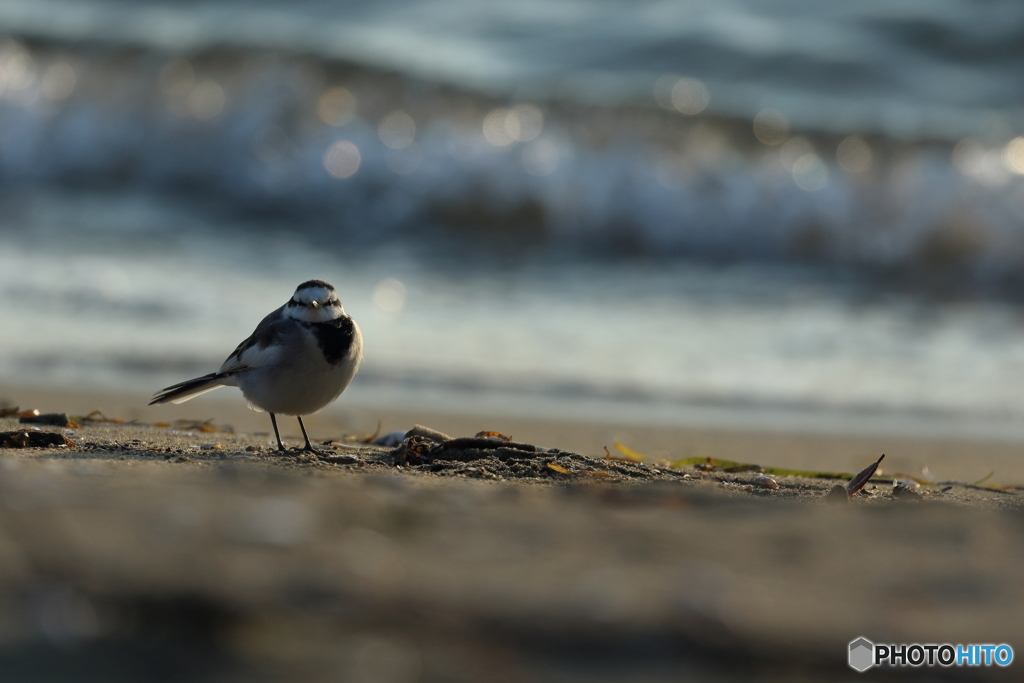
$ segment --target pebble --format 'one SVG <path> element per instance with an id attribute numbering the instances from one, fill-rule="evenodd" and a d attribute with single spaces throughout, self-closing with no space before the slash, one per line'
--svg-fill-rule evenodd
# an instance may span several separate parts
<path id="1" fill-rule="evenodd" d="M 894 482 L 892 496 L 894 499 L 918 501 L 923 500 L 923 497 L 913 489 L 905 485 L 901 482 Z"/>
<path id="2" fill-rule="evenodd" d="M 761 487 L 772 489 L 777 489 L 780 487 L 773 478 L 767 475 L 760 475 L 754 478 L 753 483 Z"/>
<path id="3" fill-rule="evenodd" d="M 830 504 L 836 503 L 841 504 L 849 502 L 849 495 L 845 487 L 838 484 L 832 487 L 826 497 L 827 502 Z"/>

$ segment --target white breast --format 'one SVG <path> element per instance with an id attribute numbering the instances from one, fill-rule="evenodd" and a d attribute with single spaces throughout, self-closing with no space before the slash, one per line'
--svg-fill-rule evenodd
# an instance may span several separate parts
<path id="1" fill-rule="evenodd" d="M 355 336 L 350 352 L 333 366 L 325 360 L 312 331 L 304 328 L 285 345 L 279 349 L 274 362 L 237 376 L 238 384 L 249 403 L 256 409 L 286 415 L 308 415 L 319 411 L 337 399 L 349 384 L 357 371 L 362 355 L 362 339 L 358 327 L 354 326 Z"/>

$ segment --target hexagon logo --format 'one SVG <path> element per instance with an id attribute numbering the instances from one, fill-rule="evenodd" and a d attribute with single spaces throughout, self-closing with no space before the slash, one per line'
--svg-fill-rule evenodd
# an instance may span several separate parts
<path id="1" fill-rule="evenodd" d="M 873 666 L 874 650 L 874 644 L 865 638 L 861 637 L 849 643 L 849 649 L 848 662 L 850 667 L 859 672 L 863 672 Z"/>

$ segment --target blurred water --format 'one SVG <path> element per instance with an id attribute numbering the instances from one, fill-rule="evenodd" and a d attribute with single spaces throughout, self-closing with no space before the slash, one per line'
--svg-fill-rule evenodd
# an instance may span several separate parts
<path id="1" fill-rule="evenodd" d="M 21 235 L 5 229 L 0 244 L 0 316 L 11 323 L 0 327 L 0 382 L 101 387 L 149 392 L 171 382 L 213 370 L 270 309 L 285 302 L 298 282 L 314 276 L 332 281 L 366 337 L 366 362 L 346 401 L 421 408 L 447 396 L 449 408 L 574 415 L 583 404 L 592 416 L 601 414 L 650 422 L 677 422 L 696 406 L 748 411 L 746 421 L 767 419 L 752 408 L 783 407 L 812 427 L 824 411 L 948 415 L 991 419 L 1024 417 L 1024 397 L 1018 382 L 1024 371 L 1024 318 L 1018 308 L 1003 303 L 929 303 L 883 291 L 861 276 L 818 269 L 741 264 L 714 267 L 692 262 L 625 265 L 537 261 L 517 268 L 495 269 L 489 260 L 433 267 L 415 255 L 392 248 L 342 256 L 305 243 L 286 231 L 252 237 L 237 226 L 210 230 L 211 215 L 137 196 L 62 193 L 24 196 L 4 208 L 18 220 Z M 708 413 L 689 418 L 711 424 L 718 418 Z"/>
<path id="2" fill-rule="evenodd" d="M 980 120 L 990 116 L 1022 121 L 1019 81 L 1024 53 L 1021 42 L 1024 8 L 1011 0 L 985 2 L 926 0 L 898 5 L 880 0 L 831 7 L 807 0 L 736 1 L 723 3 L 660 0 L 580 2 L 561 0 L 510 2 L 458 0 L 386 0 L 372 3 L 328 2 L 321 0 L 208 0 L 204 2 L 111 0 L 7 0 L 0 9 L 0 25 L 11 33 L 63 41 L 104 41 L 185 53 L 224 45 L 281 49 L 381 68 L 482 91 L 546 98 L 560 94 L 603 103 L 648 99 L 656 80 L 671 72 L 699 78 L 711 89 L 710 111 L 752 118 L 764 106 L 782 107 L 801 126 L 825 126 L 843 133 L 855 128 L 905 135 L 969 135 L 1000 122 Z"/>
<path id="3" fill-rule="evenodd" d="M 14 34 L 0 49 L 0 180 L 9 185 L 115 186 L 200 195 L 238 214 L 295 218 L 292 227 L 328 244 L 419 238 L 552 253 L 814 261 L 954 274 L 986 289 L 1019 283 L 1024 257 L 1024 110 L 1018 85 L 1024 70 L 1024 12 L 1016 3 L 925 2 L 896 11 L 883 2 L 836 9 L 793 1 L 706 7 L 696 3 L 541 3 L 387 2 L 368 5 L 325 3 L 63 3 L 38 0 L 0 4 L 0 28 Z"/>
<path id="4" fill-rule="evenodd" d="M 317 2 L 161 2 L 9 0 L 0 7 L 0 140 L 0 317 L 18 323 L 0 326 L 0 381 L 108 386 L 148 390 L 211 368 L 301 281 L 316 276 L 333 282 L 367 334 L 367 362 L 356 384 L 373 401 L 438 390 L 463 407 L 500 394 L 526 411 L 543 398 L 564 414 L 588 400 L 674 419 L 681 406 L 776 406 L 801 416 L 807 409 L 1001 417 L 1022 416 L 1020 311 L 1003 296 L 1020 297 L 1024 262 L 1024 8 L 1013 2 L 860 3 L 841 7 L 786 0 L 759 3 L 390 1 L 367 4 Z"/>

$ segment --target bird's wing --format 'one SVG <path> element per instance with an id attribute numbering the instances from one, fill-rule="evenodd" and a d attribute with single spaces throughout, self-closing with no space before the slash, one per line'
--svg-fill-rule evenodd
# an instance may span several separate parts
<path id="1" fill-rule="evenodd" d="M 235 350 L 223 363 L 217 374 L 223 376 L 254 369 L 273 363 L 281 350 L 286 337 L 298 332 L 298 322 L 283 316 L 283 306 L 265 317 L 249 337 L 238 345 Z"/>

